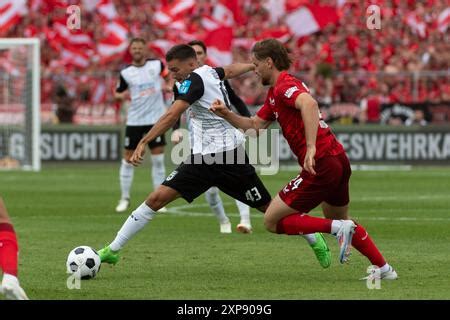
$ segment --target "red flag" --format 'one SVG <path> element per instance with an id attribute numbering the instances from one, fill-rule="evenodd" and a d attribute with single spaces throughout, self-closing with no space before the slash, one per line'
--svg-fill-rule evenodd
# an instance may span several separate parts
<path id="1" fill-rule="evenodd" d="M 49 41 L 56 41 L 60 42 L 62 46 L 77 46 L 85 48 L 94 48 L 94 42 L 90 34 L 83 33 L 83 30 L 69 30 L 66 25 L 63 21 L 54 21 L 53 25 L 53 29 L 55 32 L 54 37 Z"/>
<path id="2" fill-rule="evenodd" d="M 163 39 L 159 39 L 154 41 L 153 41 L 149 44 L 149 48 L 155 52 L 159 57 L 165 57 L 166 52 L 177 43 L 175 42 Z"/>
<path id="3" fill-rule="evenodd" d="M 85 68 L 89 66 L 90 60 L 89 55 L 83 50 L 71 47 L 66 47 L 61 50 L 61 52 L 60 59 L 64 66 L 75 66 L 79 68 Z"/>
<path id="4" fill-rule="evenodd" d="M 9 29 L 20 21 L 21 17 L 27 13 L 26 0 L 4 0 L 0 2 L 0 35 L 6 34 Z"/>
<path id="5" fill-rule="evenodd" d="M 222 27 L 215 30 L 209 32 L 204 40 L 205 44 L 208 49 L 208 64 L 215 66 L 220 66 L 227 65 L 232 63 L 232 55 L 231 48 L 233 36 L 233 29 L 230 27 Z"/>
<path id="6" fill-rule="evenodd" d="M 445 33 L 447 29 L 450 24 L 450 7 L 448 7 L 440 13 L 437 20 L 437 26 L 439 31 L 443 33 Z"/>
<path id="7" fill-rule="evenodd" d="M 175 0 L 169 5 L 165 5 L 159 10 L 155 12 L 154 16 L 154 20 L 158 25 L 163 26 L 168 26 L 173 21 L 177 19 L 183 17 L 191 11 L 195 4 L 195 0 Z"/>
<path id="8" fill-rule="evenodd" d="M 425 38 L 427 34 L 427 27 L 426 23 L 419 18 L 415 13 L 411 13 L 406 16 L 406 23 L 410 26 L 414 33 L 420 36 L 421 38 Z"/>
<path id="9" fill-rule="evenodd" d="M 96 7 L 98 11 L 102 17 L 108 20 L 112 20 L 118 18 L 118 14 L 114 4 L 111 0 L 101 0 L 97 5 Z"/>
<path id="10" fill-rule="evenodd" d="M 128 48 L 128 33 L 129 31 L 127 26 L 121 19 L 116 19 L 116 20 L 103 24 L 103 29 L 105 36 L 103 39 L 101 39 L 97 47 L 97 51 L 101 58 L 103 63 L 107 62 L 111 59 L 118 57 Z"/>
<path id="11" fill-rule="evenodd" d="M 299 7 L 287 15 L 286 22 L 291 32 L 295 35 L 299 37 L 308 35 L 316 32 L 320 30 L 324 27 L 329 24 L 338 22 L 339 18 L 337 12 L 336 7 L 332 6 L 307 5 Z"/>
<path id="12" fill-rule="evenodd" d="M 283 43 L 285 43 L 292 37 L 292 33 L 290 31 L 287 27 L 282 26 L 280 27 L 276 27 L 269 29 L 264 30 L 264 31 L 257 36 L 256 39 L 259 40 L 267 38 L 274 38 L 278 40 Z"/>

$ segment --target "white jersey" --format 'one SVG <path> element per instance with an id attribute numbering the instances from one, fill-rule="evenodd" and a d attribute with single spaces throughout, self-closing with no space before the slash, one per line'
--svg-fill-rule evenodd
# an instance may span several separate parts
<path id="1" fill-rule="evenodd" d="M 190 105 L 188 112 L 188 124 L 191 146 L 193 154 L 203 154 L 203 155 L 233 150 L 245 142 L 245 138 L 244 134 L 235 128 L 227 121 L 211 112 L 209 109 L 212 103 L 217 99 L 224 101 L 229 106 L 228 94 L 222 80 L 224 77 L 224 70 L 221 68 L 215 68 L 205 65 L 194 70 L 182 83 L 177 85 L 177 92 L 175 92 L 175 99 L 187 101 Z"/>
<path id="2" fill-rule="evenodd" d="M 147 60 L 144 65 L 139 67 L 131 65 L 120 71 L 120 81 L 115 92 L 122 92 L 128 89 L 130 91 L 131 103 L 128 112 L 127 125 L 131 126 L 154 125 L 165 111 L 165 106 L 162 93 L 161 76 L 164 70 L 164 64 L 159 60 Z"/>

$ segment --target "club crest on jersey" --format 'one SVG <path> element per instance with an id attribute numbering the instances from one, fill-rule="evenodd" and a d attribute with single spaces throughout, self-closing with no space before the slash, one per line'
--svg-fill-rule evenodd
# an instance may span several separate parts
<path id="1" fill-rule="evenodd" d="M 179 93 L 181 94 L 185 94 L 187 93 L 189 89 L 191 84 L 191 80 L 184 80 L 180 87 L 179 88 Z"/>
<path id="2" fill-rule="evenodd" d="M 294 86 L 286 90 L 285 95 L 287 98 L 291 98 L 291 97 L 295 91 L 297 91 L 300 89 L 296 86 Z"/>
<path id="3" fill-rule="evenodd" d="M 274 98 L 269 98 L 269 102 L 271 105 L 275 105 L 275 101 Z"/>

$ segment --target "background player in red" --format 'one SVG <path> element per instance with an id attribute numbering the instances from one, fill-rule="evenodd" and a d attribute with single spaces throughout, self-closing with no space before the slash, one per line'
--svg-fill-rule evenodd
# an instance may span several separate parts
<path id="1" fill-rule="evenodd" d="M 262 84 L 270 86 L 264 105 L 253 118 L 242 117 L 233 113 L 220 101 L 216 101 L 211 107 L 211 111 L 229 121 L 233 126 L 246 130 L 251 129 L 258 130 L 267 128 L 275 120 L 279 121 L 283 134 L 304 170 L 283 188 L 273 200 L 265 213 L 264 222 L 269 232 L 292 235 L 307 234 L 318 232 L 330 233 L 337 236 L 341 247 L 339 260 L 342 264 L 348 260 L 350 243 L 376 266 L 380 268 L 381 279 L 397 279 L 396 271 L 385 260 L 364 228 L 348 219 L 350 164 L 343 148 L 325 122 L 321 120 L 317 102 L 312 98 L 306 85 L 298 79 L 287 73 L 291 63 L 287 51 L 281 43 L 274 39 L 266 39 L 255 44 L 252 50 L 252 60 L 255 65 L 255 72 L 261 78 Z M 313 217 L 305 214 L 321 204 L 325 219 Z"/>
<path id="2" fill-rule="evenodd" d="M 28 298 L 24 291 L 20 286 L 19 281 L 17 277 L 18 273 L 18 247 L 16 235 L 2 198 L 0 196 L 0 268 L 3 272 L 3 278 L 0 287 L 0 293 L 3 293 L 7 299 L 14 300 L 28 300 Z"/>

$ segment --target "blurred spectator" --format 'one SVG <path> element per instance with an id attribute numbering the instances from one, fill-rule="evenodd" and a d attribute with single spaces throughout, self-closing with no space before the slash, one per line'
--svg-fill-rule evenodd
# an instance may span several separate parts
<path id="1" fill-rule="evenodd" d="M 405 121 L 405 125 L 409 126 L 412 125 L 418 125 L 423 126 L 427 125 L 427 121 L 425 119 L 425 115 L 422 109 L 416 109 L 414 112 L 414 118 L 412 119 L 408 119 Z"/>
<path id="2" fill-rule="evenodd" d="M 411 1 L 375 0 L 369 2 L 381 6 L 382 23 L 381 30 L 369 30 L 366 26 L 366 9 L 369 3 L 363 0 L 331 1 L 316 0 L 306 1 L 282 1 L 286 6 L 307 3 L 311 5 L 330 5 L 338 8 L 339 21 L 335 24 L 329 24 L 318 32 L 298 38 L 290 34 L 281 36 L 293 59 L 293 66 L 290 72 L 299 75 L 312 90 L 316 99 L 323 104 L 344 102 L 362 105 L 361 121 L 366 122 L 377 122 L 380 117 L 379 104 L 387 102 L 396 103 L 428 102 L 439 103 L 450 101 L 449 77 L 450 63 L 450 49 L 448 16 L 442 15 L 450 9 L 448 0 Z M 106 58 L 93 54 L 92 46 L 100 43 L 105 38 L 105 17 L 100 15 L 98 8 L 101 2 L 82 1 L 86 6 L 83 11 L 82 32 L 92 38 L 92 43 L 69 53 L 63 50 L 69 48 L 65 42 L 61 45 L 56 40 L 60 40 L 55 32 L 58 21 L 66 18 L 65 7 L 52 8 L 48 1 L 31 1 L 38 10 L 32 10 L 8 31 L 5 37 L 37 37 L 41 39 L 42 66 L 45 86 L 47 81 L 58 81 L 51 74 L 61 66 L 65 68 L 64 74 L 78 82 L 67 87 L 68 92 L 76 91 L 82 93 L 81 97 L 93 104 L 113 104 L 108 98 L 114 85 L 105 79 L 108 94 L 101 95 L 103 88 L 85 81 L 80 75 L 90 74 L 100 82 L 104 74 L 110 79 L 116 79 L 115 72 L 128 62 L 129 56 L 119 53 Z M 141 0 L 105 1 L 111 4 L 128 30 L 126 36 L 140 36 L 151 42 L 159 41 L 178 42 L 204 37 L 208 30 L 202 22 L 204 17 L 212 17 L 217 0 L 198 0 L 190 13 L 181 15 L 174 23 L 164 26 L 159 25 L 155 17 L 163 5 L 175 4 L 175 0 L 155 1 Z M 249 61 L 251 44 L 256 40 L 276 34 L 281 34 L 288 29 L 286 14 L 274 18 L 269 5 L 273 0 L 244 0 L 236 2 L 244 19 L 233 25 L 234 39 L 232 51 L 234 61 Z M 266 89 L 261 86 L 255 74 L 233 80 L 234 86 L 247 104 L 262 105 Z M 425 71 L 441 71 L 441 76 L 425 76 L 419 81 L 417 76 Z M 154 54 L 163 58 L 167 47 L 158 51 L 153 48 Z M 51 95 L 44 93 L 42 99 L 50 99 Z M 65 54 L 76 55 L 64 59 Z M 114 25 L 114 30 L 120 30 L 120 26 Z"/>
<path id="3" fill-rule="evenodd" d="M 73 103 L 73 98 L 69 96 L 69 95 L 65 87 L 61 84 L 56 86 L 56 88 L 54 97 L 54 101 L 56 105 L 56 115 L 59 123 L 73 123 L 73 120 L 76 110 Z"/>

